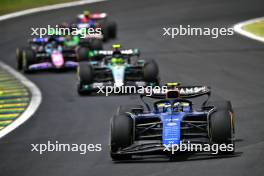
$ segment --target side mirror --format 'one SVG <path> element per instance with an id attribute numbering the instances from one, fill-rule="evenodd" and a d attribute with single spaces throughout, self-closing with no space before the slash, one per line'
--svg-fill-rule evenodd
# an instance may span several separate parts
<path id="1" fill-rule="evenodd" d="M 136 49 L 133 50 L 134 56 L 135 54 L 138 58 L 139 57 L 141 53 L 140 54 L 140 50 L 136 48 Z"/>

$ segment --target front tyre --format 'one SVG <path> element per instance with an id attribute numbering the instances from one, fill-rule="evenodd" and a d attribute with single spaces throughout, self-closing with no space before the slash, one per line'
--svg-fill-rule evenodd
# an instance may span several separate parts
<path id="1" fill-rule="evenodd" d="M 210 139 L 211 143 L 220 144 L 218 145 L 225 144 L 230 146 L 233 145 L 233 150 L 224 151 L 220 151 L 221 154 L 229 154 L 234 153 L 235 149 L 234 136 L 235 129 L 234 126 L 234 117 L 232 107 L 230 102 L 228 101 L 220 101 L 216 102 L 212 102 L 208 104 L 214 106 L 215 110 L 210 114 L 209 119 L 209 131 Z"/>
<path id="2" fill-rule="evenodd" d="M 29 69 L 30 65 L 34 64 L 36 61 L 35 54 L 33 50 L 29 49 L 25 49 L 24 51 L 23 49 L 22 56 L 22 60 L 23 58 L 22 65 L 22 66 L 24 73 L 29 73 L 32 71 Z"/>
<path id="3" fill-rule="evenodd" d="M 110 138 L 111 146 L 110 153 L 112 160 L 117 161 L 124 160 L 128 160 L 132 158 L 132 155 L 130 154 L 122 154 L 118 153 L 119 150 L 130 146 L 133 142 L 134 137 L 133 132 L 133 120 L 129 115 L 123 115 L 125 114 L 120 115 L 114 115 L 111 121 L 111 132 Z"/>
<path id="4" fill-rule="evenodd" d="M 88 63 L 84 62 L 80 62 L 79 65 L 79 67 L 77 69 L 77 73 L 79 78 L 79 82 L 77 90 L 79 94 L 80 95 L 89 94 L 91 92 L 89 87 L 93 82 L 93 70 L 92 66 Z"/>
<path id="5" fill-rule="evenodd" d="M 18 70 L 22 70 L 23 66 L 23 52 L 24 48 L 22 46 L 21 48 L 17 48 L 16 51 L 16 66 Z"/>
<path id="6" fill-rule="evenodd" d="M 159 71 L 157 63 L 153 60 L 149 60 L 151 61 L 147 61 L 144 65 L 143 70 L 143 75 L 144 81 L 149 82 L 147 83 L 152 83 L 159 84 L 159 80 L 158 75 L 159 75 Z"/>

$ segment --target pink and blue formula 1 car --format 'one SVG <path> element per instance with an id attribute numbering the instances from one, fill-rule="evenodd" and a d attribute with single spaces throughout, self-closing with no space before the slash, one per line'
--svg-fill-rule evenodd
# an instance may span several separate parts
<path id="1" fill-rule="evenodd" d="M 64 43 L 65 38 L 61 37 L 51 38 L 34 38 L 29 41 L 29 46 L 22 48 L 17 48 L 16 54 L 17 62 L 17 69 L 22 70 L 27 73 L 39 70 L 56 69 L 73 69 L 77 68 L 79 60 L 78 57 L 78 47 L 67 47 L 63 46 L 63 41 Z"/>

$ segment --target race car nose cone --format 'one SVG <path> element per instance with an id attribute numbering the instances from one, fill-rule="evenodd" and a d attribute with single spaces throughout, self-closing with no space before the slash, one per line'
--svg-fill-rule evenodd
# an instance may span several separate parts
<path id="1" fill-rule="evenodd" d="M 120 87 L 124 85 L 123 81 L 119 81 L 115 82 L 115 87 Z"/>
<path id="2" fill-rule="evenodd" d="M 64 64 L 64 59 L 62 54 L 58 52 L 54 52 L 51 54 L 51 58 L 52 62 L 56 68 L 61 68 Z"/>
<path id="3" fill-rule="evenodd" d="M 115 83 L 114 85 L 117 87 L 120 87 L 124 85 L 124 74 L 125 68 L 124 66 L 120 66 L 118 67 L 114 67 L 113 70 L 113 75 Z"/>

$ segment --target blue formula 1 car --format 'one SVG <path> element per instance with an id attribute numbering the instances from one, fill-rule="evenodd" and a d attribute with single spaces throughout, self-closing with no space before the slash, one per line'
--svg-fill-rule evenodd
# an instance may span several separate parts
<path id="1" fill-rule="evenodd" d="M 206 145 L 210 146 L 215 145 L 224 145 L 228 147 L 216 154 L 230 154 L 234 152 L 234 120 L 232 107 L 230 101 L 218 101 L 212 102 L 208 101 L 210 94 L 210 88 L 206 86 L 177 86 L 172 89 L 168 89 L 167 93 L 163 94 L 155 93 L 150 97 L 158 100 L 154 102 L 152 108 L 150 106 L 144 99 L 145 95 L 140 95 L 145 108 L 141 105 L 136 105 L 120 106 L 111 120 L 110 149 L 111 158 L 115 161 L 132 159 L 132 156 L 141 155 L 158 155 L 162 154 L 171 157 L 175 157 L 178 152 L 173 153 L 173 147 L 178 146 L 181 144 L 198 144 L 202 146 Z M 190 99 L 191 98 L 199 97 L 204 95 L 208 95 L 208 99 L 198 108 L 194 108 L 193 103 Z"/>
<path id="2" fill-rule="evenodd" d="M 140 54 L 138 49 L 134 49 L 120 50 L 120 45 L 113 45 L 113 50 L 107 50 L 91 51 L 87 54 L 92 58 L 89 62 L 80 62 L 78 69 L 78 86 L 77 90 L 80 95 L 89 94 L 93 92 L 97 91 L 101 88 L 109 87 L 113 87 L 132 86 L 136 88 L 148 86 L 155 86 L 159 85 L 159 73 L 158 66 L 154 60 L 145 61 L 144 59 L 139 58 Z"/>

